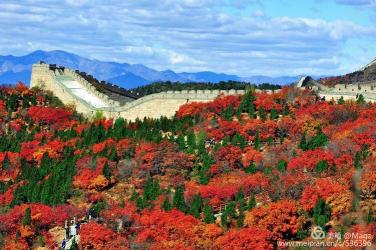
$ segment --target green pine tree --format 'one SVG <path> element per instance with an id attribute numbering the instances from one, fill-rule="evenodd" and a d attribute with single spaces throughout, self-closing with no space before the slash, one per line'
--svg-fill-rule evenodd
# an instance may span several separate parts
<path id="1" fill-rule="evenodd" d="M 53 183 L 49 180 L 48 180 L 42 185 L 41 186 L 41 196 L 40 201 L 41 203 L 49 205 L 51 200 L 51 197 L 53 194 L 54 191 L 56 194 L 56 190 L 52 189 L 51 184 Z"/>
<path id="2" fill-rule="evenodd" d="M 363 144 L 362 147 L 361 156 L 362 154 L 362 160 L 366 160 L 368 155 L 368 146 L 365 144 Z"/>
<path id="3" fill-rule="evenodd" d="M 200 184 L 204 185 L 208 184 L 208 183 L 210 179 L 210 174 L 208 170 L 202 167 L 201 167 L 198 173 L 199 181 Z"/>
<path id="4" fill-rule="evenodd" d="M 268 137 L 267 142 L 268 146 L 271 146 L 273 142 L 273 138 L 272 137 Z"/>
<path id="5" fill-rule="evenodd" d="M 186 206 L 184 198 L 184 190 L 182 186 L 180 186 L 176 188 L 173 198 L 173 207 L 178 209 L 179 210 L 183 212 L 186 212 Z"/>
<path id="6" fill-rule="evenodd" d="M 279 160 L 277 165 L 277 169 L 281 172 L 286 172 L 287 166 L 287 162 L 283 160 Z"/>
<path id="7" fill-rule="evenodd" d="M 306 149 L 310 150 L 327 145 L 329 138 L 324 134 L 320 128 L 319 127 L 317 134 L 308 142 L 307 143 L 307 147 Z"/>
<path id="8" fill-rule="evenodd" d="M 216 222 L 215 221 L 215 219 L 213 211 L 211 207 L 207 201 L 206 201 L 203 209 L 204 217 L 204 222 L 208 224 Z"/>
<path id="9" fill-rule="evenodd" d="M 326 204 L 324 200 L 320 199 L 317 203 L 313 210 L 313 217 L 314 221 L 318 226 L 323 227 L 330 221 L 331 214 L 331 210 L 329 206 L 329 205 Z"/>
<path id="10" fill-rule="evenodd" d="M 24 215 L 22 221 L 22 226 L 31 225 L 31 211 L 30 207 L 27 207 L 25 210 Z"/>
<path id="11" fill-rule="evenodd" d="M 360 152 L 356 152 L 354 162 L 354 164 L 357 169 L 361 169 L 362 167 L 361 159 L 361 155 Z"/>
<path id="12" fill-rule="evenodd" d="M 111 149 L 109 156 L 107 157 L 108 159 L 109 160 L 113 162 L 117 162 L 118 158 L 117 156 L 117 152 L 115 147 L 114 145 Z"/>
<path id="13" fill-rule="evenodd" d="M 238 202 L 239 202 L 245 199 L 245 195 L 243 189 L 240 189 L 235 195 L 235 201 Z"/>
<path id="14" fill-rule="evenodd" d="M 299 148 L 301 148 L 303 150 L 307 150 L 307 143 L 306 136 L 306 132 L 304 132 L 301 139 L 299 144 Z"/>
<path id="15" fill-rule="evenodd" d="M 240 148 L 244 149 L 245 145 L 246 147 L 246 142 L 244 138 L 240 134 L 236 133 L 235 134 L 234 136 L 233 136 L 231 144 L 235 146 L 239 146 Z"/>
<path id="16" fill-rule="evenodd" d="M 226 146 L 230 144 L 231 142 L 231 138 L 227 135 L 223 138 L 222 142 L 222 146 Z"/>
<path id="17" fill-rule="evenodd" d="M 228 215 L 226 210 L 222 212 L 221 217 L 221 223 L 222 227 L 227 228 Z"/>
<path id="18" fill-rule="evenodd" d="M 103 175 L 107 178 L 105 179 L 110 180 L 112 175 L 110 168 L 107 162 L 106 162 L 103 168 Z"/>
<path id="19" fill-rule="evenodd" d="M 266 116 L 266 112 L 264 108 L 262 107 L 260 107 L 258 111 L 259 115 L 259 116 L 263 122 L 265 122 L 267 118 Z"/>
<path id="20" fill-rule="evenodd" d="M 247 207 L 246 201 L 245 199 L 245 195 L 243 189 L 240 189 L 236 195 L 235 196 L 235 201 L 238 205 L 239 209 L 242 209 L 244 211 Z"/>
<path id="21" fill-rule="evenodd" d="M 200 218 L 201 208 L 202 210 L 202 199 L 200 194 L 196 194 L 198 195 L 193 196 L 193 198 L 190 206 L 189 213 L 195 217 L 198 218 Z"/>
<path id="22" fill-rule="evenodd" d="M 361 94 L 360 93 L 356 99 L 356 103 L 359 104 L 365 104 L 366 102 L 364 96 Z"/>
<path id="23" fill-rule="evenodd" d="M 235 218 L 236 216 L 236 203 L 232 201 L 233 202 L 229 202 L 226 206 L 226 209 L 225 209 L 227 213 L 229 219 L 230 218 Z"/>
<path id="24" fill-rule="evenodd" d="M 221 114 L 221 115 L 225 120 L 230 121 L 231 121 L 234 114 L 234 111 L 232 106 L 230 105 L 224 109 Z"/>
<path id="25" fill-rule="evenodd" d="M 146 199 L 143 198 L 145 197 L 139 196 L 136 199 L 136 205 L 139 210 L 141 210 L 147 207 L 148 205 L 148 203 Z"/>
<path id="26" fill-rule="evenodd" d="M 244 213 L 243 208 L 239 207 L 239 211 L 236 222 L 237 223 L 237 227 L 240 228 L 242 228 L 244 225 L 245 214 Z"/>
<path id="27" fill-rule="evenodd" d="M 287 116 L 290 112 L 289 107 L 287 103 L 285 103 L 283 107 L 282 114 L 283 116 Z"/>
<path id="28" fill-rule="evenodd" d="M 342 96 L 338 99 L 337 103 L 340 105 L 344 104 L 345 102 L 343 96 Z"/>
<path id="29" fill-rule="evenodd" d="M 162 204 L 162 209 L 165 211 L 170 211 L 172 208 L 172 206 L 169 200 L 168 195 L 166 195 Z"/>
<path id="30" fill-rule="evenodd" d="M 260 132 L 256 131 L 254 142 L 254 147 L 257 151 L 258 150 L 261 148 L 261 141 L 259 137 L 259 133 Z"/>
<path id="31" fill-rule="evenodd" d="M 178 136 L 176 140 L 176 143 L 178 144 L 178 148 L 181 152 L 182 151 L 186 149 L 186 145 L 184 139 L 184 137 L 182 136 Z"/>
<path id="32" fill-rule="evenodd" d="M 196 139 L 195 135 L 193 131 L 192 130 L 189 134 L 188 132 L 187 139 L 188 151 L 189 153 L 193 153 L 196 148 Z"/>
<path id="33" fill-rule="evenodd" d="M 144 191 L 143 195 L 146 200 L 150 201 L 154 200 L 158 197 L 160 193 L 160 189 L 159 182 L 157 181 L 155 181 L 149 176 L 147 179 L 144 189 Z"/>
<path id="34" fill-rule="evenodd" d="M 254 194 L 251 194 L 251 195 L 248 202 L 248 210 L 252 210 L 256 205 L 256 202 Z"/>
<path id="35" fill-rule="evenodd" d="M 5 170 L 9 169 L 10 165 L 10 160 L 9 162 L 8 154 L 5 154 L 5 156 L 2 163 L 2 168 Z"/>
<path id="36" fill-rule="evenodd" d="M 279 116 L 277 110 L 276 111 L 273 107 L 270 111 L 270 118 L 271 120 L 275 120 L 279 118 Z"/>
<path id="37" fill-rule="evenodd" d="M 254 118 L 256 118 L 256 109 L 252 101 L 252 103 L 249 107 L 248 110 L 249 117 Z"/>
<path id="38" fill-rule="evenodd" d="M 329 166 L 328 168 L 328 162 L 325 160 L 321 160 L 315 165 L 315 169 L 316 173 L 320 174 L 321 173 L 328 170 Z"/>
<path id="39" fill-rule="evenodd" d="M 248 173 L 253 174 L 257 172 L 257 167 L 255 163 L 253 162 L 251 162 L 249 166 L 245 169 L 245 172 Z"/>

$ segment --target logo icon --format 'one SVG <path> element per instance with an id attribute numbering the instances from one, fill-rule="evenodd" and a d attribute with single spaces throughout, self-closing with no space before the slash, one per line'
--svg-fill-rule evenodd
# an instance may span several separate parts
<path id="1" fill-rule="evenodd" d="M 320 240 L 325 238 L 326 235 L 323 229 L 320 226 L 316 226 L 312 228 L 311 237 L 316 240 Z"/>

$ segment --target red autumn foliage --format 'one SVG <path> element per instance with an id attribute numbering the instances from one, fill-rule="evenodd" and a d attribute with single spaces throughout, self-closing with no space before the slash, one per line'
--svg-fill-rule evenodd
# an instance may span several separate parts
<path id="1" fill-rule="evenodd" d="M 0 181 L 2 180 L 4 181 L 13 180 L 16 178 L 20 171 L 19 167 L 20 163 L 20 158 L 19 153 L 15 152 L 0 152 Z M 7 169 L 5 169 L 4 164 L 4 160 L 7 156 L 9 165 Z"/>
<path id="2" fill-rule="evenodd" d="M 342 184 L 341 184 L 329 177 L 328 178 L 324 178 L 318 179 L 317 180 L 314 186 L 306 186 L 303 191 L 300 201 L 300 203 L 305 210 L 310 210 L 315 206 L 319 199 L 324 199 L 324 200 L 332 196 L 337 194 L 344 193 L 348 188 L 348 187 Z"/>
<path id="3" fill-rule="evenodd" d="M 3 247 L 4 250 L 26 250 L 30 249 L 26 240 L 27 239 L 21 238 L 16 241 L 12 238 L 9 237 L 9 238 L 5 240 L 5 243 Z"/>
<path id="4" fill-rule="evenodd" d="M 239 167 L 239 161 L 241 157 L 241 153 L 242 151 L 239 147 L 231 145 L 226 145 L 228 146 L 222 147 L 215 153 L 215 157 L 217 164 L 219 164 L 226 168 L 233 169 L 237 167 L 237 164 Z"/>
<path id="5" fill-rule="evenodd" d="M 50 124 L 65 121 L 71 118 L 72 114 L 72 112 L 67 110 L 63 108 L 41 107 L 43 106 L 33 106 L 29 108 L 28 114 L 34 121 L 39 122 L 44 122 L 48 124 Z"/>
<path id="6" fill-rule="evenodd" d="M 273 94 L 269 94 L 265 92 L 260 92 L 262 93 L 256 93 L 256 99 L 254 102 L 255 105 L 257 109 L 260 109 L 262 107 L 267 111 L 269 111 L 274 108 L 274 109 L 278 111 L 282 109 L 282 105 L 277 103 L 275 97 L 277 96 Z"/>
<path id="7" fill-rule="evenodd" d="M 219 249 L 231 250 L 234 249 L 245 250 L 250 249 L 261 250 L 274 249 L 272 238 L 272 234 L 269 230 L 261 229 L 255 226 L 256 227 L 252 227 L 241 229 L 232 229 L 227 232 L 222 236 L 218 238 L 215 242 L 215 246 Z"/>
<path id="8" fill-rule="evenodd" d="M 327 161 L 329 167 L 333 166 L 334 164 L 334 157 L 333 155 L 330 151 L 326 151 L 320 148 L 317 149 L 311 150 L 310 150 L 302 152 L 301 155 L 298 156 L 294 158 L 289 162 L 287 166 L 289 170 L 306 169 L 310 171 L 313 171 L 316 165 L 319 161 Z"/>
<path id="9" fill-rule="evenodd" d="M 33 159 L 33 154 L 37 149 L 39 145 L 39 141 L 33 140 L 35 141 L 23 142 L 21 143 L 21 147 L 20 156 L 28 161 L 32 161 Z"/>
<path id="10" fill-rule="evenodd" d="M 354 168 L 355 153 L 364 150 L 363 144 L 368 145 L 367 157 L 361 153 L 362 174 L 358 182 L 362 200 L 360 204 L 361 209 L 370 208 L 376 191 L 375 160 L 376 105 L 372 104 L 359 105 L 354 102 L 347 102 L 341 105 L 318 101 L 312 91 L 285 87 L 278 94 L 257 93 L 255 103 L 257 109 L 264 108 L 268 117 L 271 109 L 281 110 L 287 101 L 290 114 L 263 122 L 259 117 L 254 118 L 243 112 L 238 116 L 222 118 L 224 109 L 231 107 L 236 113 L 242 96 L 219 96 L 216 100 L 206 103 L 189 103 L 182 106 L 176 114 L 176 125 L 169 127 L 171 121 L 146 119 L 138 122 L 125 122 L 124 127 L 129 133 L 124 137 L 111 138 L 113 119 L 99 119 L 92 122 L 88 120 L 82 121 L 65 108 L 44 107 L 52 97 L 42 91 L 34 92 L 21 85 L 15 88 L 0 87 L 0 134 L 2 142 L 0 156 L 0 204 L 5 212 L 0 215 L 0 230 L 3 235 L 5 249 L 28 249 L 38 244 L 39 235 L 43 236 L 47 247 L 56 241 L 48 231 L 54 227 L 63 226 L 65 219 L 84 216 L 91 207 L 103 208 L 99 213 L 98 223 L 93 222 L 82 226 L 80 233 L 81 240 L 80 244 L 83 249 L 207 249 L 269 249 L 276 246 L 276 240 L 295 240 L 298 229 L 308 230 L 312 215 L 311 211 L 319 199 L 323 199 L 332 208 L 331 221 L 335 227 L 342 226 L 348 231 L 364 231 L 375 233 L 375 224 L 350 226 L 344 224 L 340 218 L 344 215 L 349 215 L 353 196 L 351 186 L 352 180 L 358 171 Z M 189 211 L 192 205 L 193 196 L 199 194 L 213 206 L 233 202 L 239 190 L 243 190 L 247 199 L 253 193 L 257 204 L 251 211 L 245 211 L 245 227 L 236 228 L 234 218 L 226 230 L 215 223 L 205 224 L 202 220 L 177 210 L 161 211 L 165 198 L 173 199 L 174 194 L 168 191 L 179 186 L 185 186 L 184 198 Z M 69 190 L 64 202 L 71 205 L 56 205 L 52 207 L 39 204 L 13 205 L 12 201 L 18 202 L 35 199 L 26 188 L 36 185 L 44 195 L 48 195 L 47 180 L 54 180 L 52 193 L 60 190 L 60 181 L 66 181 L 63 185 L 73 185 L 74 189 Z M 297 147 L 304 131 L 308 139 L 315 135 L 318 127 L 329 137 L 328 145 L 320 149 L 302 151 Z M 64 146 L 78 158 L 72 176 L 73 182 L 54 178 L 60 170 Z M 161 194 L 155 200 L 146 202 L 146 208 L 141 208 L 143 199 L 131 200 L 133 189 L 145 199 L 146 179 L 150 176 L 159 182 Z M 206 136 L 205 148 L 185 149 L 179 140 L 187 136 L 189 130 Z M 234 141 L 234 135 L 241 135 L 248 143 L 254 140 L 257 132 L 262 144 L 257 151 L 251 146 L 243 148 L 225 143 L 227 139 Z M 202 150 L 206 150 L 213 161 L 210 166 L 208 185 L 197 184 L 201 180 Z M 40 168 L 41 157 L 46 153 L 58 163 L 50 169 Z M 107 132 L 101 135 L 101 141 L 93 142 L 86 137 L 101 125 Z M 328 162 L 329 170 L 319 175 L 314 172 L 317 163 L 323 160 Z M 31 207 L 31 225 L 20 226 L 27 206 Z M 103 171 L 106 163 L 117 180 L 105 177 Z M 252 163 L 256 163 L 255 174 L 246 173 L 249 169 L 239 169 L 242 165 L 246 168 Z M 10 161 L 10 168 L 3 168 L 5 154 Z M 150 138 L 148 132 L 160 133 L 163 137 Z M 112 157 L 107 159 L 114 147 L 119 160 Z M 25 158 L 29 162 L 21 169 L 21 161 Z M 280 164 L 281 159 L 288 164 L 286 169 Z M 35 98 L 40 106 L 32 106 Z M 266 143 L 271 138 L 275 139 L 275 143 Z M 280 141 L 281 133 L 287 137 Z M 186 118 L 197 115 L 198 119 Z"/>
<path id="11" fill-rule="evenodd" d="M 245 152 L 242 157 L 242 163 L 244 167 L 246 167 L 250 166 L 251 163 L 260 164 L 261 160 L 262 160 L 262 156 L 260 152 L 256 150 L 252 147 L 247 147 L 245 150 Z"/>
<path id="12" fill-rule="evenodd" d="M 206 198 L 210 199 L 212 206 L 218 201 L 224 201 L 229 200 L 242 188 L 246 195 L 252 192 L 258 192 L 262 190 L 268 186 L 269 182 L 265 176 L 261 173 L 251 174 L 247 174 L 242 171 L 237 172 L 232 172 L 232 173 L 212 178 L 208 184 L 199 186 L 193 182 L 186 182 L 186 195 L 188 199 L 193 195 L 197 193 L 201 194 L 202 198 L 206 199 Z"/>
<path id="13" fill-rule="evenodd" d="M 126 151 L 130 148 L 131 144 L 131 140 L 126 138 L 127 139 L 122 139 L 117 142 L 116 145 L 117 155 L 120 157 L 125 157 Z"/>
<path id="14" fill-rule="evenodd" d="M 4 192 L 5 193 L 0 194 L 0 205 L 9 205 L 12 201 L 14 197 L 13 194 L 14 190 L 10 188 L 9 189 Z"/>
<path id="15" fill-rule="evenodd" d="M 239 107 L 240 103 L 240 97 L 235 95 L 229 95 L 225 96 L 221 95 L 222 96 L 217 97 L 214 101 L 207 103 L 207 109 L 211 112 L 213 112 L 219 115 L 225 109 L 230 106 L 235 110 Z"/>
<path id="16" fill-rule="evenodd" d="M 205 106 L 205 104 L 203 103 L 195 102 L 191 102 L 193 103 L 188 103 L 180 106 L 179 110 L 177 111 L 176 116 L 181 118 L 189 116 L 194 116 L 200 113 L 201 113 Z"/>
<path id="17" fill-rule="evenodd" d="M 122 249 L 128 249 L 129 247 L 125 238 L 115 233 L 110 229 L 107 228 L 102 225 L 95 222 L 91 222 L 81 226 L 80 231 L 80 240 L 79 244 L 80 248 L 85 249 L 103 249 L 107 248 L 112 249 L 108 246 L 114 243 L 115 240 L 117 246 L 122 246 L 121 250 Z"/>
<path id="18" fill-rule="evenodd" d="M 168 213 L 157 210 L 144 212 L 140 219 L 140 224 L 142 227 L 136 238 L 136 242 L 143 244 L 150 242 L 150 249 L 190 249 L 201 248 L 206 249 L 211 247 L 213 240 L 219 236 L 223 231 L 216 225 L 205 225 L 199 220 L 190 215 L 186 215 L 178 210 L 174 209 Z"/>
<path id="19" fill-rule="evenodd" d="M 94 160 L 90 156 L 85 156 L 79 159 L 76 164 L 77 168 L 77 174 L 74 176 L 73 183 L 76 187 L 87 189 L 95 188 L 95 182 L 101 182 L 103 178 L 98 178 L 98 176 L 103 176 L 103 168 L 107 162 L 111 167 L 112 163 L 108 162 L 107 158 L 103 157 L 99 157 Z M 109 183 L 102 183 L 104 184 L 96 183 L 98 184 L 107 186 Z"/>
<path id="20" fill-rule="evenodd" d="M 15 207 L 5 214 L 0 214 L 0 219 L 2 222 L 0 226 L 2 232 L 6 232 L 9 234 L 14 234 L 19 229 L 25 210 L 28 206 L 31 210 L 31 214 L 32 222 L 33 227 L 40 229 L 44 229 L 56 226 L 59 226 L 63 224 L 65 220 L 71 216 L 75 216 L 80 214 L 79 209 L 65 205 L 55 207 L 51 207 L 46 205 L 31 203 L 33 204 L 23 204 Z"/>
<path id="21" fill-rule="evenodd" d="M 271 203 L 265 206 L 255 208 L 250 212 L 246 215 L 245 224 L 251 226 L 256 226 L 259 228 L 267 230 L 273 233 L 273 237 L 277 239 L 289 238 L 290 237 L 297 234 L 298 231 L 302 226 L 298 218 L 299 217 L 298 210 L 296 206 L 294 201 L 286 200 L 282 200 L 277 202 Z"/>
<path id="22" fill-rule="evenodd" d="M 97 143 L 92 146 L 93 153 L 96 154 L 103 152 L 106 149 L 108 149 L 114 146 L 115 145 L 115 141 L 111 138 L 108 139 L 100 143 Z"/>
<path id="23" fill-rule="evenodd" d="M 274 138 L 275 131 L 277 127 L 277 122 L 273 120 L 267 120 L 263 122 L 259 119 L 252 119 L 254 120 L 249 120 L 242 128 L 242 132 L 246 137 L 246 138 L 250 140 L 254 140 L 256 134 L 256 130 L 259 134 L 259 138 L 264 141 L 266 141 L 269 137 Z"/>
<path id="24" fill-rule="evenodd" d="M 369 172 L 363 174 L 361 179 L 360 186 L 361 189 L 364 194 L 376 194 L 376 172 Z"/>

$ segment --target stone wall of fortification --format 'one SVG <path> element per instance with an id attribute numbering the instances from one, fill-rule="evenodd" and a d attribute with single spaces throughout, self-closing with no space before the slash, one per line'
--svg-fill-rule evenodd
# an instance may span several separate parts
<path id="1" fill-rule="evenodd" d="M 350 99 L 356 99 L 356 95 L 362 94 L 364 97 L 366 101 L 370 101 L 375 102 L 376 100 L 376 82 L 366 82 L 368 83 L 354 84 L 345 85 L 343 84 L 338 84 L 336 85 L 332 88 L 325 87 L 320 86 L 320 91 L 319 89 L 318 93 L 321 97 L 325 97 L 327 101 L 328 100 L 332 99 L 337 100 L 342 96 L 345 100 Z"/>
<path id="2" fill-rule="evenodd" d="M 227 91 L 215 90 L 179 91 L 171 91 L 148 95 L 120 106 L 119 102 L 113 101 L 106 95 L 98 91 L 88 82 L 73 70 L 65 68 L 61 69 L 43 63 L 33 64 L 30 87 L 39 87 L 51 91 L 66 105 L 71 105 L 75 106 L 77 111 L 89 117 L 100 111 L 107 117 L 122 117 L 128 120 L 143 119 L 144 117 L 157 118 L 163 116 L 172 117 L 182 104 L 194 102 L 206 102 L 211 101 L 221 94 L 225 95 L 240 94 L 244 94 L 244 90 L 231 90 Z M 360 85 L 355 84 L 346 86 L 342 85 L 337 85 L 333 88 L 329 88 L 324 86 L 319 86 L 318 94 L 328 100 L 333 99 L 338 100 L 342 95 L 344 99 L 355 99 L 358 94 L 362 94 L 367 101 L 376 101 L 376 82 L 370 82 Z M 68 76 L 75 81 L 79 82 L 88 91 L 104 102 L 108 104 L 108 107 L 98 109 L 92 106 L 83 99 L 73 94 L 70 89 L 60 82 L 59 76 Z"/>
<path id="3" fill-rule="evenodd" d="M 198 90 L 196 91 L 175 91 L 163 92 L 146 96 L 129 103 L 123 106 L 110 109 L 102 109 L 107 117 L 122 117 L 132 121 L 138 118 L 142 119 L 143 117 L 156 118 L 163 116 L 172 117 L 182 104 L 194 102 L 207 102 L 213 100 L 220 95 L 244 94 L 244 90 L 231 90 L 227 91 L 213 90 Z"/>
<path id="4" fill-rule="evenodd" d="M 63 73 L 68 76 L 69 76 L 84 86 L 85 86 L 86 89 L 90 91 L 90 93 L 94 95 L 106 103 L 107 103 L 112 106 L 119 106 L 119 102 L 111 100 L 108 96 L 96 90 L 97 89 L 93 86 L 85 79 L 74 71 L 68 68 L 65 68 Z"/>
<path id="5" fill-rule="evenodd" d="M 76 108 L 77 112 L 85 114 L 89 114 L 93 113 L 92 107 L 78 99 L 68 91 L 65 87 L 57 83 L 54 73 L 50 69 L 48 64 L 34 64 L 32 67 L 32 73 L 31 78 L 30 87 L 37 87 L 46 90 L 50 91 L 62 101 L 65 105 L 72 106 Z"/>
<path id="6" fill-rule="evenodd" d="M 66 68 L 60 71 L 51 68 L 48 64 L 39 63 L 33 65 L 30 87 L 39 87 L 51 91 L 66 105 L 74 105 L 77 111 L 89 117 L 99 111 L 103 112 L 105 116 L 110 118 L 122 117 L 128 120 L 134 120 L 138 118 L 143 119 L 144 117 L 157 118 L 163 116 L 172 117 L 182 104 L 194 102 L 206 102 L 211 101 L 220 95 L 244 94 L 244 90 L 230 90 L 226 91 L 218 90 L 177 91 L 170 91 L 148 95 L 128 103 L 119 107 L 119 103 L 111 100 L 106 95 L 99 92 L 88 82 L 74 71 Z M 61 74 L 69 76 L 80 83 L 92 94 L 109 104 L 109 107 L 97 109 L 89 104 L 84 100 L 76 96 L 56 78 L 56 74 Z"/>
<path id="7" fill-rule="evenodd" d="M 317 82 L 309 86 L 309 88 L 315 90 L 320 97 L 325 97 L 326 100 L 330 100 L 332 99 L 337 100 L 342 97 L 346 100 L 352 99 L 352 100 L 356 99 L 359 94 L 363 95 L 366 101 L 376 102 L 376 81 L 371 81 L 369 82 L 361 82 L 353 84 L 338 84 L 333 87 L 326 86 L 321 84 Z M 302 77 L 298 83 L 296 83 L 296 87 L 301 88 L 305 88 L 307 87 L 302 85 L 306 77 Z"/>

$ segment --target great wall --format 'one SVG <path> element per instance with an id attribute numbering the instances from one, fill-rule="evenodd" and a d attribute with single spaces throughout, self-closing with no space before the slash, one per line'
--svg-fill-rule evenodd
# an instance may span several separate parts
<path id="1" fill-rule="evenodd" d="M 193 102 L 207 102 L 212 100 L 221 94 L 227 95 L 234 94 L 244 94 L 244 90 L 230 90 L 226 91 L 218 90 L 176 91 L 170 91 L 153 94 L 138 98 L 137 94 L 107 83 L 98 81 L 91 76 L 81 72 L 72 70 L 64 67 L 60 67 L 40 62 L 32 66 L 32 73 L 30 87 L 38 87 L 51 91 L 66 105 L 74 105 L 77 111 L 88 116 L 93 115 L 98 111 L 103 112 L 103 116 L 115 118 L 118 117 L 123 117 L 129 120 L 141 119 L 145 117 L 156 118 L 163 116 L 172 117 L 180 106 L 186 103 Z"/>
<path id="2" fill-rule="evenodd" d="M 323 78 L 318 81 L 313 80 L 311 77 L 303 76 L 295 86 L 302 88 L 309 88 L 314 90 L 319 96 L 328 100 L 332 99 L 337 100 L 342 97 L 346 100 L 347 99 L 356 99 L 361 93 L 366 101 L 376 102 L 376 59 L 375 59 L 369 63 L 365 66 L 358 70 L 339 77 L 331 77 Z M 328 84 L 328 79 L 330 82 L 330 79 L 336 79 L 335 84 Z"/>
<path id="3" fill-rule="evenodd" d="M 326 100 L 332 100 L 330 99 L 339 100 L 342 96 L 344 100 L 355 100 L 358 95 L 362 94 L 365 100 L 372 102 L 376 102 L 376 80 L 372 81 L 363 82 L 359 82 L 351 84 L 337 84 L 332 87 L 329 87 L 312 80 L 312 78 L 306 76 L 302 77 L 296 85 L 296 87 L 301 88 L 309 88 L 313 90 L 322 98 Z"/>
<path id="4" fill-rule="evenodd" d="M 78 112 L 90 117 L 100 111 L 105 116 L 109 118 L 123 117 L 128 120 L 143 119 L 144 117 L 157 118 L 163 116 L 172 117 L 181 105 L 192 102 L 207 102 L 212 100 L 221 94 L 227 95 L 238 94 L 244 94 L 244 90 L 212 90 L 170 91 L 158 93 L 140 97 L 135 93 L 103 81 L 100 82 L 92 76 L 80 71 L 54 65 L 38 62 L 32 66 L 32 73 L 30 87 L 37 87 L 51 91 L 66 105 L 73 105 Z M 372 81 L 352 84 L 338 84 L 331 88 L 323 85 L 307 77 L 303 77 L 295 86 L 302 88 L 310 88 L 316 91 L 319 96 L 327 100 L 334 99 L 338 99 L 342 96 L 345 99 L 355 99 L 359 94 L 363 95 L 366 101 L 376 101 L 376 80 Z"/>

